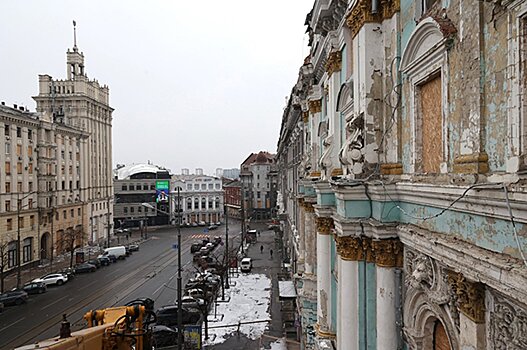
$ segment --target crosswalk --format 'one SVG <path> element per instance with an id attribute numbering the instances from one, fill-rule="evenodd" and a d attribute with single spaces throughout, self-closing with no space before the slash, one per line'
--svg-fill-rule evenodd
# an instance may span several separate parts
<path id="1" fill-rule="evenodd" d="M 210 238 L 210 235 L 208 234 L 194 234 L 190 237 L 193 239 L 199 239 Z"/>

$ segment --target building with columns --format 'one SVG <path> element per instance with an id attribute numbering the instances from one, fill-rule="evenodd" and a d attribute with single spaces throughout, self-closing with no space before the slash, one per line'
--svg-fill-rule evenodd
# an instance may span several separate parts
<path id="1" fill-rule="evenodd" d="M 222 179 L 213 176 L 203 175 L 201 169 L 196 169 L 196 174 L 188 174 L 188 170 L 184 174 L 172 176 L 171 185 L 171 205 L 174 215 L 174 219 L 177 219 L 177 211 L 174 210 L 177 208 L 177 188 L 179 187 L 180 204 L 181 212 L 181 224 L 189 225 L 203 222 L 209 224 L 216 223 L 223 220 L 224 207 L 223 206 L 223 196 Z"/>
<path id="2" fill-rule="evenodd" d="M 279 182 L 278 209 L 285 242 L 285 253 L 291 261 L 296 288 L 300 339 L 304 349 L 479 349 L 527 349 L 527 293 L 526 226 L 527 222 L 526 161 L 527 150 L 524 77 L 527 1 L 436 1 L 316 0 L 306 20 L 310 51 L 302 65 L 284 112 L 276 156 Z"/>

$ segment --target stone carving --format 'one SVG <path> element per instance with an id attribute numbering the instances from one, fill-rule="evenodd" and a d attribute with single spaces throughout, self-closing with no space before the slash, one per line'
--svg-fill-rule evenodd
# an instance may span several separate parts
<path id="1" fill-rule="evenodd" d="M 448 280 L 457 299 L 456 304 L 460 311 L 474 322 L 479 323 L 484 323 L 485 319 L 485 304 L 484 285 L 481 283 L 467 281 L 463 275 L 459 273 L 449 272 L 448 276 Z"/>
<path id="2" fill-rule="evenodd" d="M 305 212 L 312 213 L 314 212 L 314 208 L 312 203 L 308 202 L 304 202 L 303 209 L 304 207 Z"/>
<path id="3" fill-rule="evenodd" d="M 336 237 L 337 251 L 338 255 L 340 255 L 343 260 L 350 261 L 356 261 L 364 259 L 364 252 L 362 246 L 362 242 L 359 237 L 347 236 L 343 236 L 339 237 Z"/>
<path id="4" fill-rule="evenodd" d="M 317 232 L 321 234 L 330 234 L 332 229 L 334 228 L 333 218 L 321 217 L 317 217 L 316 220 L 316 224 Z"/>
<path id="5" fill-rule="evenodd" d="M 433 282 L 433 272 L 431 260 L 428 256 L 421 254 L 417 254 L 409 250 L 406 255 L 406 262 L 407 268 L 405 269 L 407 272 L 405 282 L 415 288 L 421 288 L 429 290 L 432 286 Z"/>
<path id="6" fill-rule="evenodd" d="M 384 239 L 382 240 L 376 240 L 372 241 L 372 248 L 375 253 L 375 261 L 378 266 L 383 267 L 401 267 L 403 264 L 402 254 L 403 252 L 403 246 L 401 242 L 397 239 Z"/>
<path id="7" fill-rule="evenodd" d="M 400 5 L 400 0 L 385 0 L 381 1 L 379 10 L 376 14 L 372 14 L 371 9 L 371 4 L 372 0 L 358 0 L 346 19 L 346 25 L 350 28 L 352 35 L 352 39 L 356 36 L 365 23 L 379 22 L 383 19 L 391 18 L 393 14 L 399 11 Z"/>
<path id="8" fill-rule="evenodd" d="M 352 114 L 346 118 L 346 132 L 347 138 L 339 152 L 339 158 L 342 164 L 346 165 L 347 173 L 351 178 L 363 172 L 364 158 L 362 150 L 364 146 L 363 132 L 364 126 L 364 120 L 362 112 L 361 114 Z"/>
<path id="9" fill-rule="evenodd" d="M 331 175 L 332 162 L 333 144 L 333 135 L 328 135 L 323 141 L 324 150 L 320 159 L 319 163 L 320 169 L 321 167 L 322 178 L 325 179 L 329 178 Z"/>
<path id="10" fill-rule="evenodd" d="M 311 169 L 311 162 L 312 148 L 310 144 L 306 143 L 306 147 L 299 167 L 300 175 L 304 175 L 301 177 L 309 176 Z"/>
<path id="11" fill-rule="evenodd" d="M 490 313 L 489 338 L 489 342 L 493 345 L 493 349 L 500 350 L 514 350 L 527 349 L 527 310 L 495 293 L 492 293 L 493 301 L 493 309 Z"/>
<path id="12" fill-rule="evenodd" d="M 342 55 L 340 51 L 334 51 L 329 54 L 329 55 L 325 65 L 326 70 L 328 74 L 329 75 L 330 75 L 341 70 Z"/>
<path id="13" fill-rule="evenodd" d="M 317 99 L 319 100 L 311 100 L 308 102 L 309 110 L 312 113 L 320 113 L 322 104 L 321 99 Z"/>
<path id="14" fill-rule="evenodd" d="M 372 241 L 372 239 L 368 237 L 363 237 L 362 240 L 362 246 L 364 257 L 366 261 L 367 262 L 374 263 L 375 261 L 375 252 L 373 248 Z"/>

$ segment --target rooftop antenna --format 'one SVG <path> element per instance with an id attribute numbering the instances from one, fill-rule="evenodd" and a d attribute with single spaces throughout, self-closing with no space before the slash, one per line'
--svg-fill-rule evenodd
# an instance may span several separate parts
<path id="1" fill-rule="evenodd" d="M 73 20 L 74 37 L 74 46 L 73 48 L 76 53 L 78 51 L 76 43 L 76 22 L 77 21 Z"/>

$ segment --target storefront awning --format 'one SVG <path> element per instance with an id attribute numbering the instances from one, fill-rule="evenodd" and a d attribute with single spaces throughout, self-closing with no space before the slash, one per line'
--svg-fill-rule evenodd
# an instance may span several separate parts
<path id="1" fill-rule="evenodd" d="M 282 298 L 296 298 L 296 292 L 295 287 L 293 281 L 279 281 L 279 297 Z"/>

